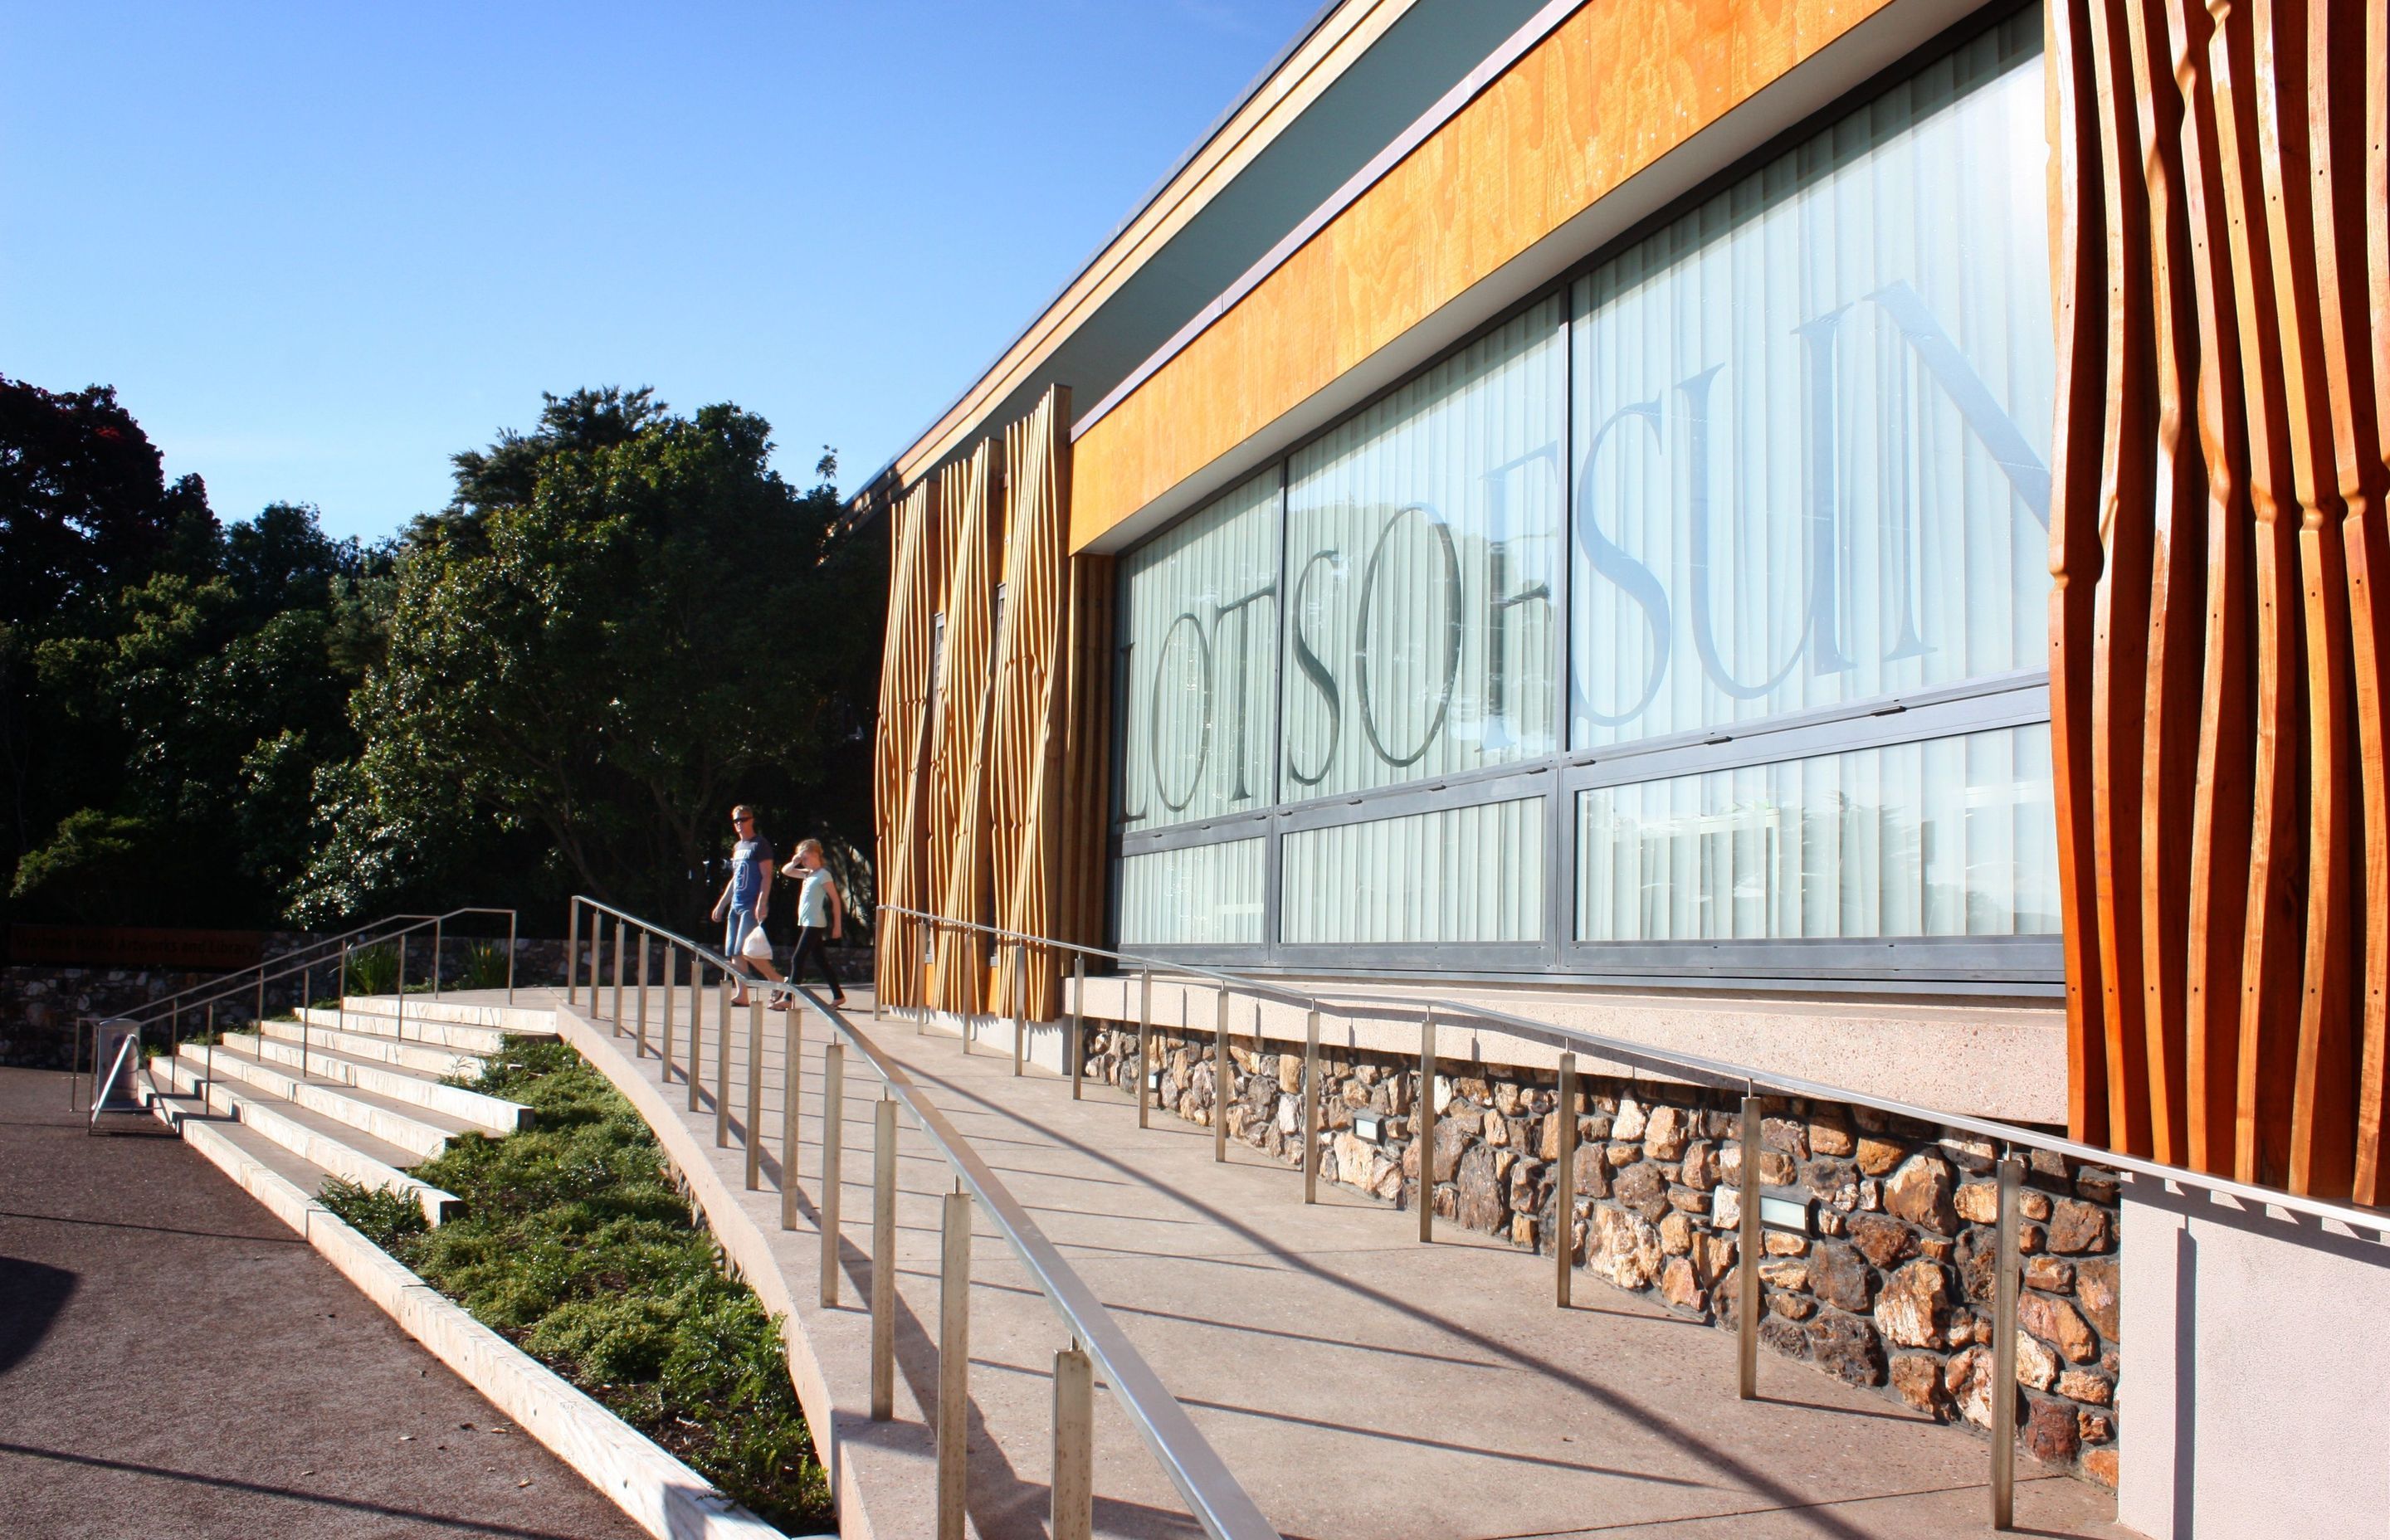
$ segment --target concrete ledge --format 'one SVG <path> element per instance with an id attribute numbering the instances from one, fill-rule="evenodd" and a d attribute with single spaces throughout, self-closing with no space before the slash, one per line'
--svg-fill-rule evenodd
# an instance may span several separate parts
<path id="1" fill-rule="evenodd" d="M 315 1043 L 303 1054 L 301 1044 L 260 1037 L 252 1033 L 225 1033 L 228 1043 L 263 1062 L 297 1069 L 303 1056 L 308 1072 L 326 1080 L 337 1080 L 359 1089 L 425 1107 L 500 1136 L 533 1126 L 533 1118 L 529 1107 L 376 1064 L 359 1063 Z"/>
<path id="2" fill-rule="evenodd" d="M 285 1177 L 265 1168 L 209 1123 L 177 1115 L 159 1098 L 152 1109 L 199 1151 L 297 1232 L 358 1289 L 448 1367 L 660 1540 L 783 1540 L 780 1533 L 729 1499 L 681 1462 L 443 1296 Z"/>
<path id="3" fill-rule="evenodd" d="M 1364 980 L 1289 977 L 1266 981 L 1289 991 L 1361 1004 L 1367 1013 L 1322 1012 L 1322 1045 L 1416 1057 L 1420 1017 L 1429 998 L 1444 998 L 1664 1049 L 1715 1058 L 1960 1113 L 2048 1125 L 2066 1122 L 2064 1013 L 2057 1005 L 1642 994 L 1610 989 L 1456 983 L 1417 986 Z M 1556 1050 L 1490 1029 L 1440 1024 L 1437 1052 L 1447 1059 L 1548 1070 L 1557 1066 Z M 1152 982 L 1154 1025 L 1209 1036 L 1215 1021 L 1216 987 L 1207 982 L 1157 972 Z M 1228 1016 L 1231 1036 L 1300 1045 L 1304 1037 L 1304 1012 L 1296 1007 L 1232 994 Z M 1138 1017 L 1138 979 L 1128 975 L 1087 979 L 1084 1007 L 1089 1017 L 1134 1025 Z M 1630 1068 L 1580 1056 L 1579 1068 L 1587 1073 L 1633 1076 Z M 1062 1030 L 1051 1022 L 1029 1028 L 1033 1059 L 1041 1033 Z M 1009 1053 L 1009 1023 L 999 1020 L 992 1030 Z"/>

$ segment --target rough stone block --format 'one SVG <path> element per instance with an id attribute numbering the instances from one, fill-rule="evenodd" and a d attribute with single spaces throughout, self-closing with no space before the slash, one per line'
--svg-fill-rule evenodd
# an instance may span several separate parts
<path id="1" fill-rule="evenodd" d="M 1874 1320 L 1887 1340 L 1900 1346 L 1931 1348 L 1943 1345 L 1945 1319 L 1949 1306 L 1948 1282 L 1942 1267 L 1934 1262 L 1920 1258 L 1902 1266 L 1886 1280 L 1873 1310 Z"/>
<path id="2" fill-rule="evenodd" d="M 1953 1234 L 1956 1228 L 1956 1214 L 1952 1205 L 1953 1181 L 1949 1166 L 1935 1155 L 1920 1154 L 1904 1162 L 1885 1185 L 1883 1200 L 1886 1211 L 1914 1226 L 1944 1235 Z"/>
<path id="3" fill-rule="evenodd" d="M 1828 1311 L 1807 1325 L 1806 1336 L 1814 1360 L 1829 1372 L 1855 1386 L 1870 1387 L 1882 1383 L 1886 1368 L 1883 1349 L 1874 1328 L 1863 1318 Z"/>

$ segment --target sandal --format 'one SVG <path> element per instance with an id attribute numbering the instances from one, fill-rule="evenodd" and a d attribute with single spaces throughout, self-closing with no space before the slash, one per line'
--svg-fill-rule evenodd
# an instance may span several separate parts
<path id="1" fill-rule="evenodd" d="M 776 999 L 769 1004 L 768 1008 L 775 1011 L 788 1011 L 790 1007 L 790 1003 L 784 999 Z"/>

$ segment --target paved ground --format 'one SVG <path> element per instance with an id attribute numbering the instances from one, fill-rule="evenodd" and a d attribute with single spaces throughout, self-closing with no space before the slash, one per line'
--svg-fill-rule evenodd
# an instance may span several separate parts
<path id="1" fill-rule="evenodd" d="M 971 1139 L 1097 1292 L 1271 1521 L 1287 1535 L 1358 1540 L 1559 1540 L 1565 1536 L 1867 1540 L 1986 1534 L 1988 1445 L 1796 1364 L 1762 1354 L 1760 1401 L 1735 1399 L 1732 1339 L 1581 1276 L 1574 1310 L 1555 1309 L 1549 1263 L 1448 1228 L 1436 1246 L 1417 1243 L 1414 1217 L 1323 1183 L 1319 1206 L 1302 1205 L 1300 1175 L 1238 1147 L 1215 1165 L 1210 1134 L 1160 1114 L 1140 1133 L 1125 1097 L 1098 1086 L 1074 1104 L 1066 1081 L 1011 1075 L 1009 1054 L 890 1021 L 874 1037 Z M 937 1196 L 952 1185 L 943 1162 L 915 1133 L 901 1144 L 896 1407 L 891 1423 L 867 1421 L 872 1073 L 850 1056 L 845 1103 L 841 1306 L 816 1307 L 823 1032 L 808 1023 L 800 1088 L 799 1226 L 779 1231 L 781 1018 L 771 1018 L 762 1059 L 762 1189 L 739 1200 L 766 1233 L 837 1405 L 833 1422 L 881 1534 L 927 1534 L 938 1293 Z M 1065 1337 L 1031 1278 L 983 1218 L 972 1252 L 970 1520 L 983 1537 L 1043 1534 L 1053 1354 Z M 1109 1535 L 1186 1535 L 1196 1530 L 1123 1412 L 1098 1395 L 1098 1530 Z M 2111 1495 L 2020 1459 L 2018 1523 L 2028 1534 L 2117 1536 Z M 730 1148 L 713 1149 L 716 1043 L 709 1007 L 700 1110 L 689 1114 L 679 1066 L 664 1089 L 714 1172 L 742 1187 L 746 1013 L 733 1020 Z M 656 1082 L 663 1069 L 598 1021 L 595 1049 L 621 1073 Z M 868 1030 L 868 995 L 856 993 L 856 1019 Z M 685 1016 L 675 1057 L 687 1060 Z"/>
<path id="2" fill-rule="evenodd" d="M 277 1540 L 286 1536 L 636 1538 L 645 1533 L 416 1344 L 276 1218 L 149 1118 L 110 1117 L 110 1136 L 88 1138 L 68 1110 L 65 1075 L 0 1068 L 0 1533 L 54 1540 L 112 1537 Z"/>

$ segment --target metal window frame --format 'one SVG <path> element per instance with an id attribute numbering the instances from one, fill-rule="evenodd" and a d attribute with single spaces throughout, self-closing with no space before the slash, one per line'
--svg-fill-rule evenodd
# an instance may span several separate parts
<path id="1" fill-rule="evenodd" d="M 1271 719 L 1271 802 L 1161 828 L 1109 827 L 1107 939 L 1120 946 L 1120 865 L 1127 857 L 1264 837 L 1263 942 L 1258 945 L 1144 943 L 1140 950 L 1173 960 L 1274 974 L 1339 972 L 1517 982 L 1629 982 L 1647 988 L 1836 990 L 1866 993 L 2057 995 L 2064 989 L 2062 938 L 2057 934 L 1634 943 L 1576 940 L 1576 801 L 1582 791 L 2049 723 L 2048 670 L 2008 671 L 1941 687 L 1632 741 L 1574 747 L 1575 659 L 1572 544 L 1578 512 L 1574 454 L 1578 279 L 1755 167 L 1767 164 L 2022 7 L 1995 3 L 1964 21 L 1574 263 L 1558 277 L 1149 535 L 1143 545 L 1208 511 L 1274 462 L 1278 471 L 1279 629 Z M 1304 449 L 1555 295 L 1561 300 L 1562 508 L 1554 584 L 1556 664 L 1550 681 L 1554 750 L 1536 759 L 1332 796 L 1285 800 L 1286 634 L 1292 607 L 1287 585 L 1291 463 Z M 1282 935 L 1283 838 L 1288 834 L 1541 796 L 1544 800 L 1544 939 L 1535 943 L 1285 943 Z M 1115 741 L 1121 792 L 1126 793 L 1125 743 Z M 1128 610 L 1125 573 L 1114 623 L 1124 628 Z M 1116 739 L 1126 731 L 1125 710 L 1114 712 Z"/>

